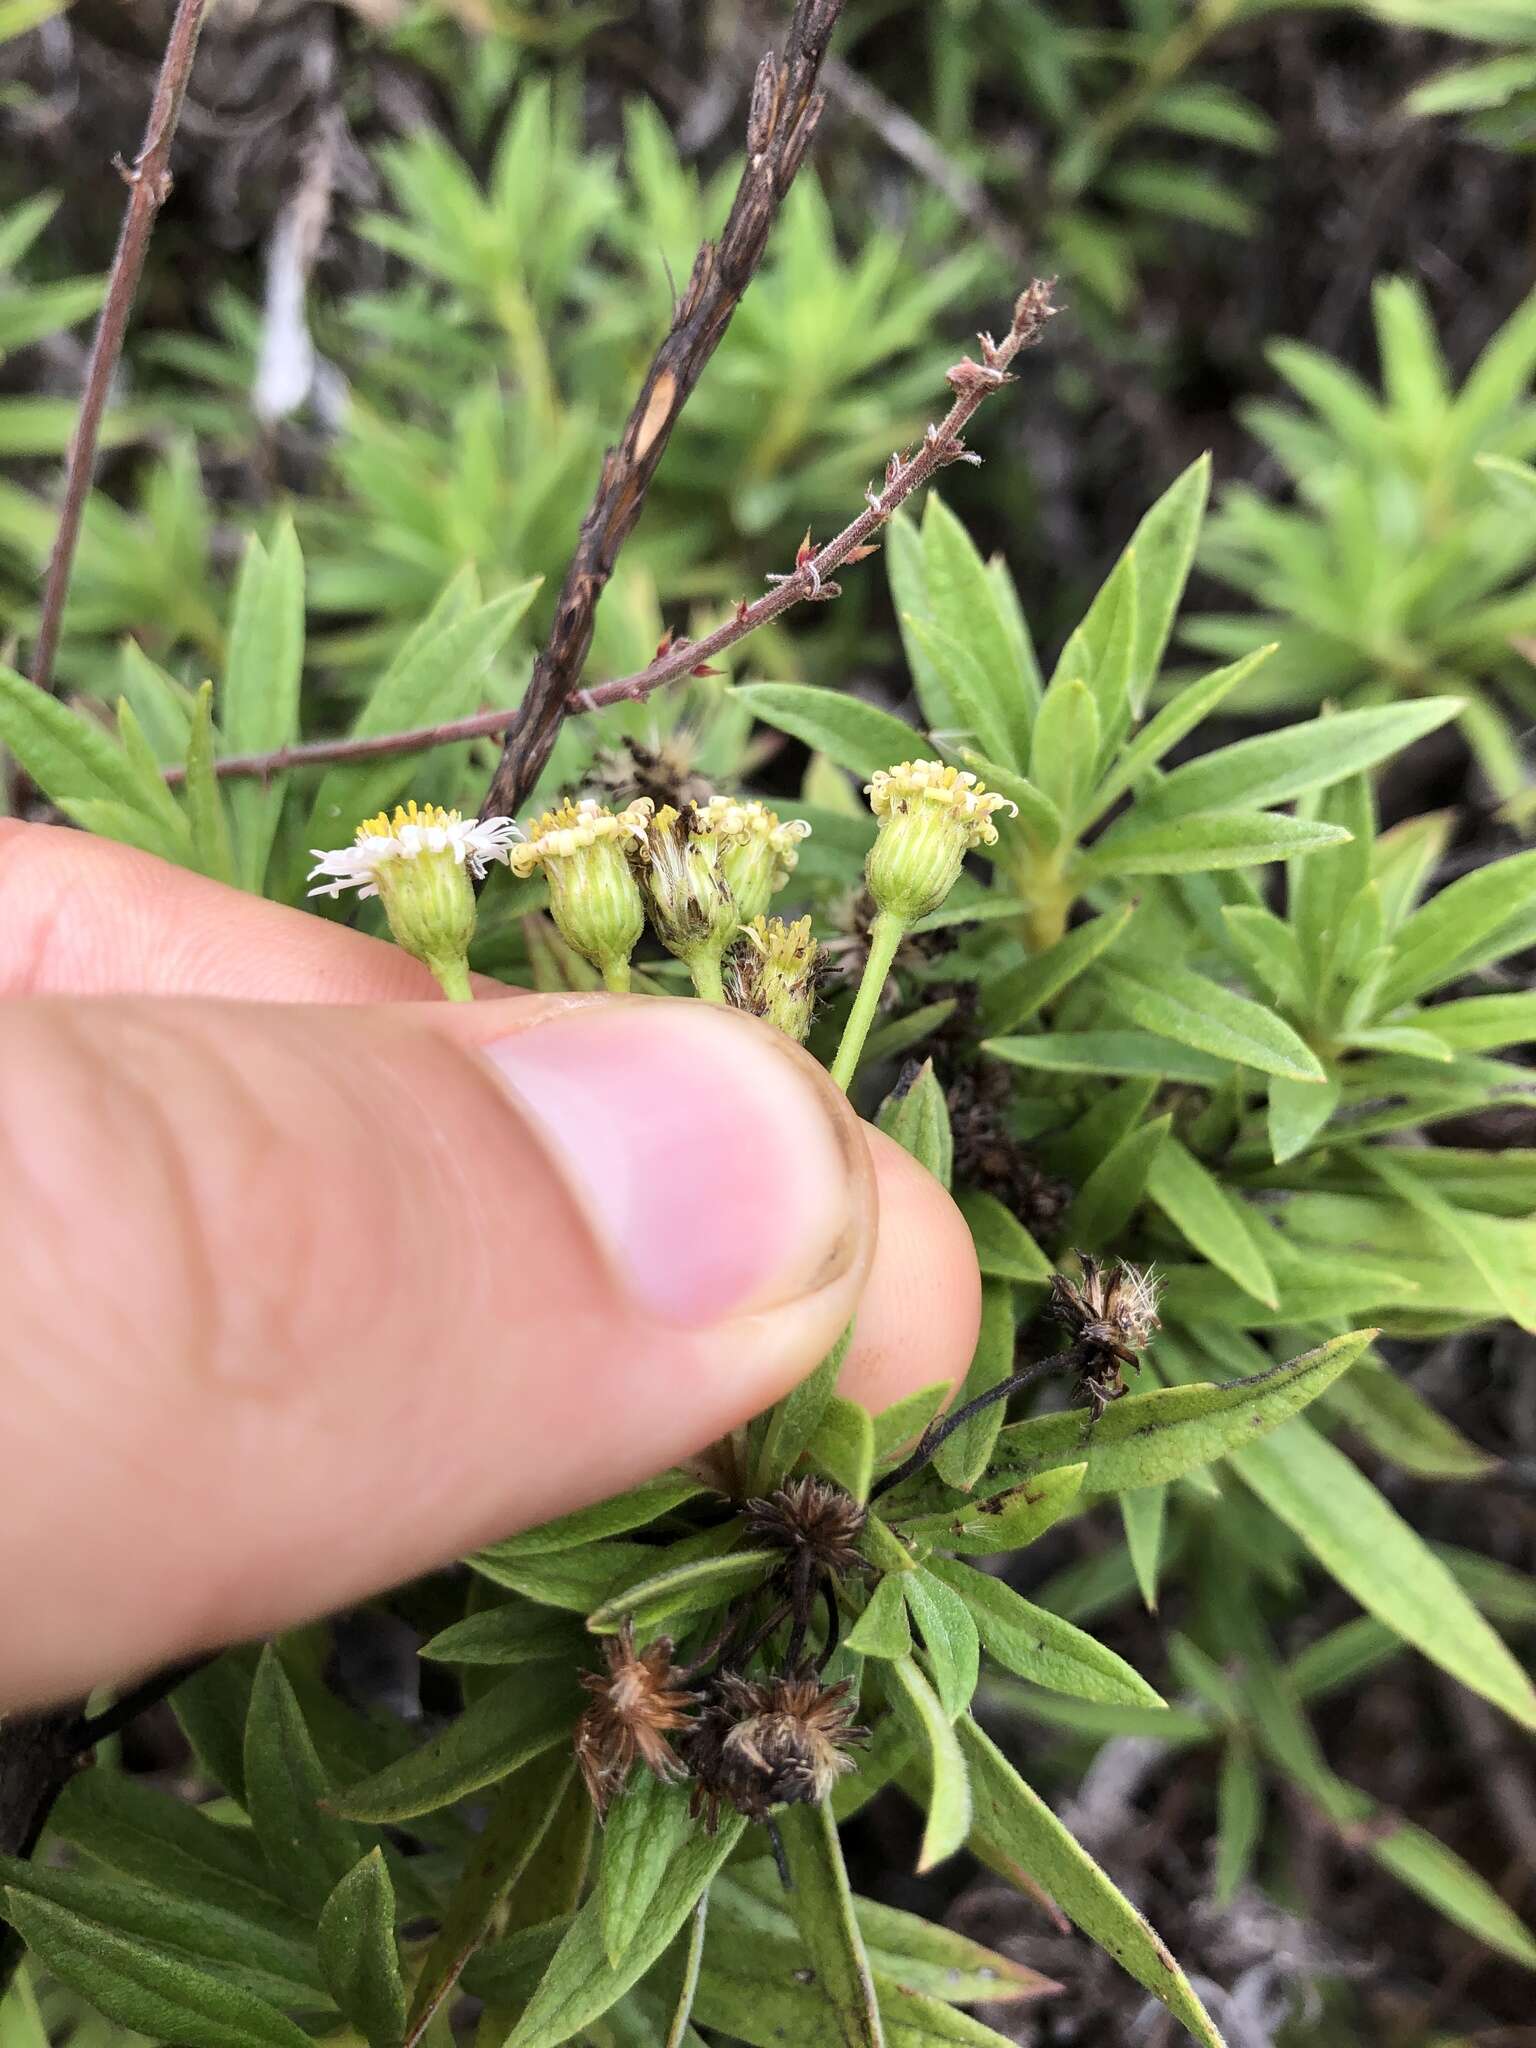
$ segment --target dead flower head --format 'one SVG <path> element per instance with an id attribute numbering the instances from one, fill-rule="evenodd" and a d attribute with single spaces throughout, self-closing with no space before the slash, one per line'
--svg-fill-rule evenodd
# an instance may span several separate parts
<path id="1" fill-rule="evenodd" d="M 679 1684 L 682 1674 L 671 1665 L 673 1642 L 664 1636 L 637 1653 L 631 1624 L 627 1620 L 603 1646 L 607 1672 L 582 1674 L 581 1685 L 595 1696 L 577 1723 L 574 1740 L 576 1758 L 599 1818 L 603 1817 L 638 1759 L 662 1781 L 674 1781 L 687 1773 L 666 1738 L 673 1732 L 690 1726 L 694 1696 Z"/>
<path id="2" fill-rule="evenodd" d="M 1155 1275 L 1120 1260 L 1102 1263 L 1089 1254 L 1081 1254 L 1082 1279 L 1078 1284 L 1059 1274 L 1053 1276 L 1051 1306 L 1056 1318 L 1068 1328 L 1087 1354 L 1082 1368 L 1081 1386 L 1092 1402 L 1096 1414 L 1126 1391 L 1122 1376 L 1123 1366 L 1139 1366 L 1139 1356 L 1159 1328 L 1158 1285 Z"/>
<path id="3" fill-rule="evenodd" d="M 856 1766 L 849 1746 L 868 1740 L 868 1731 L 854 1725 L 855 1705 L 848 1680 L 824 1687 L 812 1671 L 804 1670 L 792 1676 L 754 1680 L 723 1671 L 708 1689 L 701 1712 L 684 1741 L 684 1755 L 696 1781 L 691 1810 L 704 1814 L 707 1832 L 716 1832 L 721 1807 L 728 1804 L 751 1820 L 763 1822 L 777 1805 L 818 1803 L 826 1798 L 839 1778 Z"/>
<path id="4" fill-rule="evenodd" d="M 825 1479 L 809 1476 L 788 1482 L 766 1498 L 746 1503 L 747 1528 L 752 1538 L 784 1549 L 792 1558 L 806 1556 L 818 1567 L 839 1575 L 864 1569 L 858 1546 L 866 1521 L 866 1509 L 846 1491 Z"/>

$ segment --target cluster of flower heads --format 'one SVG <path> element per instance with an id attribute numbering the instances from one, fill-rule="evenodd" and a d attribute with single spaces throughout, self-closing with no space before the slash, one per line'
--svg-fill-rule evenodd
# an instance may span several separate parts
<path id="1" fill-rule="evenodd" d="M 311 894 L 337 897 L 345 888 L 381 898 L 395 939 L 431 967 L 451 995 L 468 996 L 467 953 L 476 918 L 473 887 L 496 862 L 523 879 L 540 874 L 549 887 L 551 915 L 568 945 L 599 969 L 609 987 L 627 988 L 631 957 L 648 921 L 665 947 L 686 963 L 700 993 L 762 1015 L 795 1038 L 805 1038 L 814 1005 L 818 951 L 805 918 L 792 925 L 766 915 L 773 897 L 790 880 L 809 824 L 784 819 L 758 799 L 714 795 L 661 804 L 642 794 L 617 809 L 589 796 L 565 800 L 521 830 L 510 818 L 467 821 L 457 812 L 413 803 L 363 823 L 350 847 L 314 853 Z M 908 925 L 937 908 L 953 887 L 968 852 L 996 841 L 995 814 L 1017 808 L 968 773 L 936 761 L 917 761 L 878 772 L 866 789 L 879 828 L 865 874 L 878 911 Z"/>
<path id="2" fill-rule="evenodd" d="M 826 1685 L 802 1651 L 810 1607 L 824 1589 L 828 1616 L 827 1656 L 834 1645 L 835 1588 L 825 1582 L 864 1568 L 856 1545 L 866 1517 L 863 1507 L 840 1488 L 816 1478 L 791 1481 L 766 1499 L 747 1502 L 747 1527 L 756 1539 L 784 1551 L 783 1564 L 768 1585 L 781 1598 L 769 1618 L 768 1631 L 789 1620 L 789 1650 L 780 1671 L 754 1674 L 745 1669 L 753 1649 L 705 1676 L 673 1665 L 673 1642 L 665 1636 L 638 1650 L 628 1621 L 604 1646 L 605 1670 L 585 1674 L 581 1684 L 594 1696 L 577 1724 L 573 1747 L 589 1793 L 601 1817 L 622 1791 L 637 1762 L 663 1782 L 693 1780 L 692 1810 L 713 1834 L 727 1805 L 754 1821 L 767 1821 L 774 1807 L 823 1801 L 840 1777 L 855 1767 L 851 1748 L 866 1739 L 848 1680 Z M 730 1644 L 749 1615 L 746 1608 L 728 1619 L 722 1642 Z"/>

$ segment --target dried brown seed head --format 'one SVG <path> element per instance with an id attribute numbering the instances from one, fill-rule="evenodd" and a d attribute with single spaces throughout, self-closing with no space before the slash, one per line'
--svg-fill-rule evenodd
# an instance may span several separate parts
<path id="1" fill-rule="evenodd" d="M 868 1731 L 854 1725 L 855 1708 L 849 1680 L 827 1687 L 808 1669 L 788 1677 L 753 1680 L 723 1671 L 711 1685 L 701 1712 L 685 1740 L 684 1753 L 696 1780 L 692 1810 L 704 1813 L 707 1831 L 714 1833 L 722 1806 L 730 1805 L 753 1821 L 765 1821 L 776 1805 L 817 1803 L 826 1798 L 839 1778 L 856 1766 L 849 1747 L 868 1740 Z"/>
<path id="2" fill-rule="evenodd" d="M 746 1507 L 747 1529 L 756 1540 L 780 1547 L 793 1557 L 808 1556 L 817 1566 L 839 1575 L 864 1569 L 864 1562 L 857 1547 L 866 1522 L 866 1509 L 842 1488 L 829 1481 L 811 1476 L 790 1481 L 766 1498 L 747 1501 Z"/>
<path id="3" fill-rule="evenodd" d="M 1139 1356 L 1159 1328 L 1158 1284 L 1154 1275 L 1121 1261 L 1101 1263 L 1090 1254 L 1081 1254 L 1082 1278 L 1078 1284 L 1059 1274 L 1052 1279 L 1052 1313 L 1070 1330 L 1087 1354 L 1081 1370 L 1080 1389 L 1093 1404 L 1095 1416 L 1126 1391 L 1121 1370 L 1124 1365 L 1139 1366 Z"/>
<path id="4" fill-rule="evenodd" d="M 582 1675 L 581 1685 L 595 1696 L 577 1723 L 574 1740 L 575 1756 L 600 1819 L 620 1791 L 637 1759 L 662 1781 L 673 1781 L 687 1774 L 666 1738 L 670 1733 L 689 1727 L 695 1696 L 681 1686 L 682 1673 L 671 1664 L 673 1645 L 669 1638 L 659 1638 L 642 1651 L 636 1652 L 632 1626 L 628 1621 L 603 1645 L 607 1670 Z"/>

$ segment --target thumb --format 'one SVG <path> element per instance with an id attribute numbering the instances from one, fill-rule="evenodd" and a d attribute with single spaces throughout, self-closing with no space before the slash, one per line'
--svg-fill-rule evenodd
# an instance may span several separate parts
<path id="1" fill-rule="evenodd" d="M 0 1707 L 69 1692 L 163 1659 L 315 1614 L 657 1471 L 758 1411 L 814 1365 L 852 1315 L 872 1252 L 875 1221 L 871 1164 L 855 1118 L 813 1062 L 767 1028 L 696 1002 L 532 997 L 499 1003 L 337 1009 L 134 999 L 17 1002 L 0 1011 L 0 1240 L 8 1246 L 9 1296 L 0 1341 L 6 1412 L 0 1494 Z"/>

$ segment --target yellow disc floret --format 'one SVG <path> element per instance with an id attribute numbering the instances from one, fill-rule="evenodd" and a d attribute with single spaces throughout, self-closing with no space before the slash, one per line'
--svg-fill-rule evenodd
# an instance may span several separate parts
<path id="1" fill-rule="evenodd" d="M 866 868 L 867 883 L 878 907 L 908 924 L 939 908 L 958 878 L 966 854 L 999 838 L 993 816 L 1003 811 L 1016 816 L 1018 807 L 1008 799 L 986 789 L 975 774 L 937 761 L 909 761 L 875 774 L 866 792 L 880 828 Z"/>
<path id="2" fill-rule="evenodd" d="M 644 929 L 644 904 L 628 855 L 644 841 L 653 807 L 649 799 L 639 798 L 617 812 L 589 798 L 563 802 L 533 822 L 523 841 L 510 849 L 509 862 L 515 874 L 524 879 L 541 870 L 549 886 L 551 914 L 564 939 L 617 986 L 627 977 L 629 958 Z"/>

